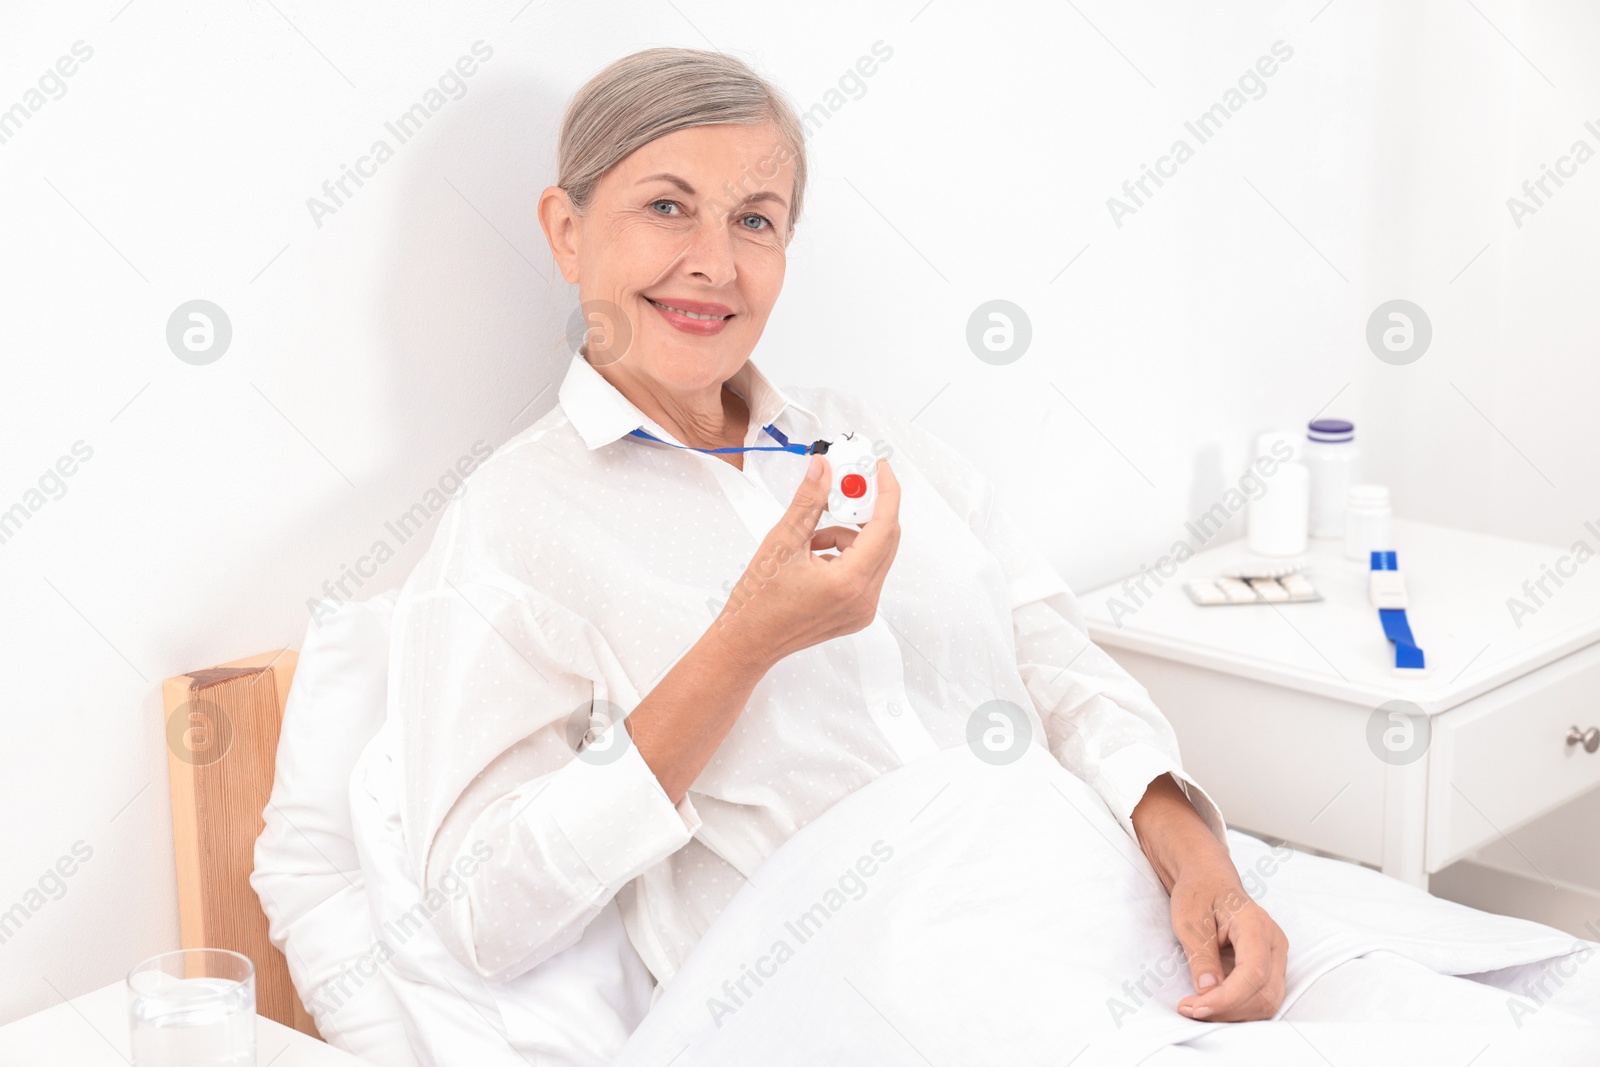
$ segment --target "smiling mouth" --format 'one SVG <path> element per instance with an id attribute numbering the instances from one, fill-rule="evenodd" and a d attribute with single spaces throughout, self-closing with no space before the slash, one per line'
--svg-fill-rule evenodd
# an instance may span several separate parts
<path id="1" fill-rule="evenodd" d="M 705 321 L 725 321 L 732 318 L 733 314 L 725 315 L 714 315 L 702 314 L 684 310 L 646 297 L 645 299 L 656 307 L 679 314 L 691 319 Z"/>

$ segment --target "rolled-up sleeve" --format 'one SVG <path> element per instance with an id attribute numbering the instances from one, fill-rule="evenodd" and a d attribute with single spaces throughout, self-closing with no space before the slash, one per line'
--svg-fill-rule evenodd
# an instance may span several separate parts
<path id="1" fill-rule="evenodd" d="M 687 795 L 675 808 L 636 748 L 629 744 L 616 761 L 600 764 L 578 759 L 493 801 L 472 823 L 454 861 L 470 855 L 478 873 L 465 881 L 466 892 L 449 900 L 447 943 L 461 961 L 488 980 L 510 980 L 575 942 L 604 905 L 633 878 L 687 844 L 701 822 Z M 429 870 L 442 878 L 451 858 L 437 855 Z"/>
<path id="2" fill-rule="evenodd" d="M 450 952 L 479 976 L 496 981 L 514 979 L 573 943 L 620 888 L 691 841 L 701 822 L 688 798 L 674 806 L 627 734 L 624 715 L 633 691 L 604 638 L 578 612 L 533 588 L 495 553 L 508 540 L 499 531 L 479 529 L 472 511 L 460 509 L 414 574 L 398 604 L 391 660 L 391 700 L 404 724 L 407 845 L 432 923 Z M 592 708 L 615 721 L 585 742 L 581 739 Z"/>

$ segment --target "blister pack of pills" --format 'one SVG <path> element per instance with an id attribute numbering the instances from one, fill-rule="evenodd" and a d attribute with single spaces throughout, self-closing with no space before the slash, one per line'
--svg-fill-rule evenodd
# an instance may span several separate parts
<path id="1" fill-rule="evenodd" d="M 1287 565 L 1263 565 L 1234 568 L 1213 579 L 1194 579 L 1184 583 L 1184 588 L 1191 601 L 1200 606 L 1212 606 L 1311 602 L 1323 599 L 1307 576 L 1295 567 Z"/>

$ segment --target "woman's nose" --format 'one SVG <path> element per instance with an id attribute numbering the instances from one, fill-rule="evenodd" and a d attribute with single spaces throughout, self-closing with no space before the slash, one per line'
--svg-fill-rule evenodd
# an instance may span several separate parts
<path id="1" fill-rule="evenodd" d="M 713 283 L 719 285 L 731 282 L 738 274 L 732 236 L 728 231 L 724 221 L 707 217 L 696 226 L 684 255 L 681 267 L 687 272 L 700 274 Z"/>

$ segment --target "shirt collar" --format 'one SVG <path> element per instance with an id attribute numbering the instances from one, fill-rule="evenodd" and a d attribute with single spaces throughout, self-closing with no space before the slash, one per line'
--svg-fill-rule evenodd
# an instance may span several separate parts
<path id="1" fill-rule="evenodd" d="M 558 392 L 560 407 L 590 450 L 610 443 L 641 427 L 664 439 L 676 440 L 643 413 L 579 354 L 574 353 Z M 792 409 L 817 421 L 814 413 L 791 399 L 770 381 L 750 359 L 726 382 L 730 388 L 744 398 L 750 412 L 750 427 L 755 430 L 772 423 L 785 409 Z"/>

